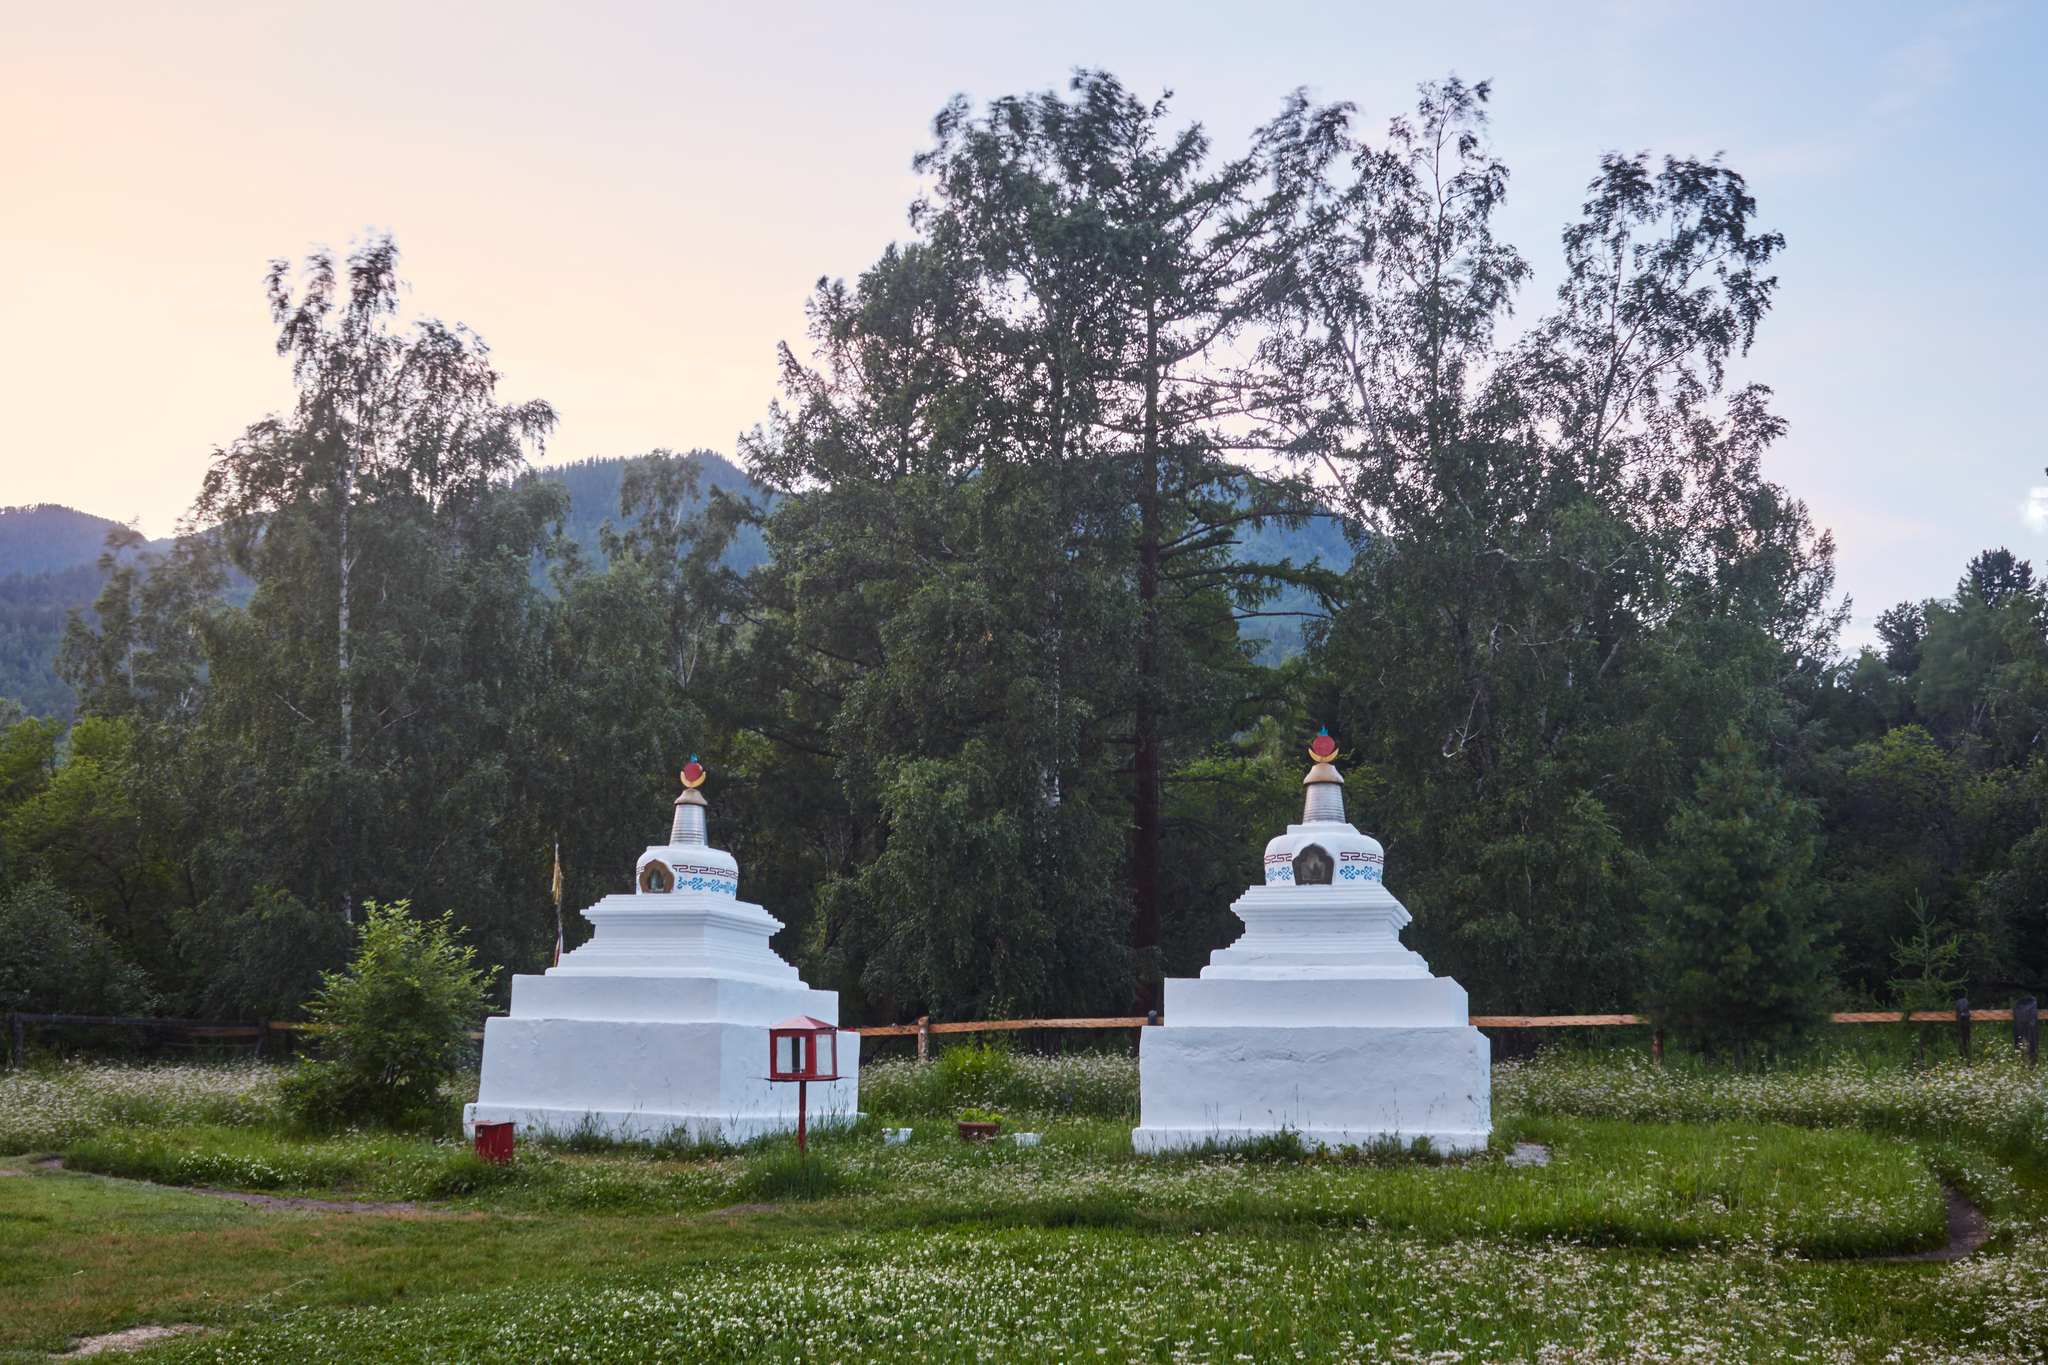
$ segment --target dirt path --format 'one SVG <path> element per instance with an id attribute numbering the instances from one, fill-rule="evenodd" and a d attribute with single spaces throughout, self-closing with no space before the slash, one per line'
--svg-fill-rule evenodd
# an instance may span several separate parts
<path id="1" fill-rule="evenodd" d="M 155 1188 L 179 1190 L 188 1193 L 210 1196 L 265 1209 L 423 1216 L 444 1216 L 443 1211 L 423 1208 L 411 1201 L 359 1201 L 277 1196 L 200 1187 L 171 1186 L 153 1182 L 135 1181 L 129 1183 L 148 1184 Z M 45 1169 L 64 1170 L 62 1158 L 51 1157 L 33 1163 Z M 102 1175 L 102 1179 L 122 1179 Z"/>
<path id="2" fill-rule="evenodd" d="M 1960 1259 L 1977 1251 L 1989 1238 L 1986 1216 L 1953 1186 L 1943 1186 L 1949 1242 L 1942 1248 L 1914 1254 L 1882 1257 L 1875 1259 L 1892 1262 L 1950 1261 Z"/>
<path id="3" fill-rule="evenodd" d="M 51 1356 L 52 1360 L 67 1360 L 85 1358 L 108 1352 L 131 1352 L 164 1340 L 191 1335 L 211 1335 L 216 1329 L 194 1324 L 173 1324 L 168 1326 L 144 1325 L 106 1334 L 76 1340 L 70 1350 Z"/>

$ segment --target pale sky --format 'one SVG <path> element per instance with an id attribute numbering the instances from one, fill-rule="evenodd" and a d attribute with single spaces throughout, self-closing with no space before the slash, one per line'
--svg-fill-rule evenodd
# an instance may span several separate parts
<path id="1" fill-rule="evenodd" d="M 1725 156 L 1753 185 L 1762 225 L 1787 234 L 1778 306 L 1742 375 L 1772 384 L 1792 429 L 1770 468 L 1838 536 L 1842 584 L 1865 619 L 1896 600 L 1949 592 L 1967 556 L 1994 544 L 2048 562 L 2048 442 L 2041 414 L 2047 5 L 1716 3 L 1159 3 L 658 5 L 618 3 L 0 3 L 0 505 L 55 501 L 166 533 L 192 499 L 212 448 L 290 398 L 259 288 L 267 259 L 393 230 L 419 310 L 475 327 L 494 347 L 508 398 L 547 397 L 563 415 L 549 458 L 628 455 L 659 445 L 730 451 L 775 395 L 775 342 L 802 339 L 802 302 L 819 275 L 852 276 L 901 236 L 932 114 L 956 91 L 978 99 L 1063 85 L 1074 66 L 1106 67 L 1142 94 L 1175 91 L 1174 108 L 1232 153 L 1293 87 L 1357 103 L 1368 129 L 1410 106 L 1416 82 L 1448 73 L 1495 82 L 1494 145 L 1515 172 L 1501 229 L 1539 268 L 1519 315 L 1544 312 L 1556 286 L 1557 238 L 1604 149 Z"/>

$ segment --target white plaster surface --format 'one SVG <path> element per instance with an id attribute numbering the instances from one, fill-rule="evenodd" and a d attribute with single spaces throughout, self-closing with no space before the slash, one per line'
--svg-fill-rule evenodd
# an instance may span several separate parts
<path id="1" fill-rule="evenodd" d="M 609 895 L 581 913 L 596 928 L 592 939 L 566 955 L 546 976 L 715 977 L 801 984 L 796 970 L 774 953 L 767 939 L 783 926 L 760 907 L 716 892 L 679 891 L 668 893 L 633 892 Z"/>
<path id="2" fill-rule="evenodd" d="M 1406 1142 L 1425 1136 L 1441 1151 L 1483 1148 L 1490 1134 L 1490 1044 L 1469 1022 L 1468 995 L 1456 981 L 1431 975 L 1426 961 L 1399 941 L 1411 915 L 1384 887 L 1382 846 L 1339 818 L 1294 824 L 1268 844 L 1265 884 L 1249 888 L 1232 907 L 1247 929 L 1235 943 L 1215 953 L 1198 978 L 1165 981 L 1163 1024 L 1140 1031 L 1141 1120 L 1132 1137 L 1138 1151 L 1156 1151 L 1295 1131 L 1309 1145 L 1363 1145 L 1387 1136 Z M 1335 872 L 1329 885 L 1295 885 L 1293 860 L 1312 844 L 1330 855 Z M 1330 787 L 1311 795 L 1310 808 L 1341 816 L 1341 803 Z"/>
<path id="3" fill-rule="evenodd" d="M 543 975 L 514 976 L 509 1016 L 487 1020 L 478 1101 L 465 1109 L 465 1123 L 511 1121 L 523 1132 L 567 1134 L 590 1127 L 621 1138 L 743 1139 L 796 1126 L 798 1087 L 767 1081 L 770 1027 L 800 1014 L 838 1023 L 837 992 L 811 990 L 769 946 L 769 936 L 783 926 L 762 909 L 719 890 L 611 894 L 584 912 L 595 935 Z M 853 1117 L 858 1107 L 859 1035 L 838 1035 L 840 1081 L 809 1084 L 806 1114 L 812 1123 Z M 671 866 L 731 858 L 699 844 L 649 850 Z"/>
<path id="4" fill-rule="evenodd" d="M 1143 1031 L 1140 1057 L 1141 1125 L 1132 1134 L 1137 1151 L 1153 1151 L 1295 1131 L 1308 1145 L 1363 1145 L 1386 1135 L 1407 1142 L 1426 1135 L 1439 1150 L 1464 1151 L 1484 1147 L 1490 1132 L 1490 1047 L 1478 1030 L 1466 1027 L 1181 1026 L 1170 1023 Z"/>
<path id="5" fill-rule="evenodd" d="M 765 1133 L 795 1128 L 797 1086 L 766 1081 L 769 1026 L 802 1011 L 793 1010 L 758 1023 L 495 1018 L 486 1025 L 485 1066 L 478 1101 L 465 1111 L 465 1122 L 514 1121 L 522 1132 L 566 1135 L 588 1126 L 621 1138 L 741 1141 Z M 839 1037 L 841 1081 L 809 1084 L 806 1102 L 808 1121 L 850 1120 L 857 1110 L 858 1034 Z M 836 1015 L 835 993 L 809 992 L 827 997 Z"/>
<path id="6" fill-rule="evenodd" d="M 1410 922 L 1409 912 L 1376 880 L 1348 884 L 1305 886 L 1274 884 L 1249 888 L 1231 907 L 1247 929 L 1236 942 L 1214 953 L 1201 974 L 1203 979 L 1233 978 L 1275 980 L 1397 978 L 1425 979 L 1430 976 L 1427 961 L 1399 941 L 1399 931 Z"/>
<path id="7" fill-rule="evenodd" d="M 1466 990 L 1451 978 L 1430 977 L 1390 979 L 1309 977 L 1282 980 L 1222 978 L 1166 980 L 1163 1013 L 1168 1026 L 1251 1026 L 1281 1022 L 1297 1027 L 1462 1028 L 1468 1025 L 1469 1002 Z"/>

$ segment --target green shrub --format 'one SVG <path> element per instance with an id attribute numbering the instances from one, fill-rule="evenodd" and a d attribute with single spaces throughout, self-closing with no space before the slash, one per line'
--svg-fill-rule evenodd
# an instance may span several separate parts
<path id="1" fill-rule="evenodd" d="M 814 1152 L 801 1154 L 791 1150 L 776 1153 L 752 1165 L 740 1181 L 739 1190 L 744 1197 L 759 1200 L 788 1199 L 804 1200 L 828 1197 L 844 1191 L 846 1182 L 840 1167 Z"/>
<path id="2" fill-rule="evenodd" d="M 1004 1122 L 1003 1115 L 993 1110 L 978 1108 L 970 1108 L 959 1111 L 958 1122 L 984 1124 L 1000 1124 Z"/>
<path id="3" fill-rule="evenodd" d="M 457 1106 L 443 1092 L 472 1048 L 469 1033 L 484 1012 L 490 975 L 473 967 L 474 949 L 457 945 L 448 916 L 430 921 L 411 919 L 404 900 L 388 906 L 368 905 L 356 958 L 343 973 L 325 973 L 311 1010 L 315 1021 L 327 1027 L 319 1039 L 324 1058 L 302 1064 L 285 1076 L 282 1086 L 287 1112 L 307 1127 L 326 1131 L 356 1123 L 424 1133 L 446 1132 L 454 1126 Z"/>

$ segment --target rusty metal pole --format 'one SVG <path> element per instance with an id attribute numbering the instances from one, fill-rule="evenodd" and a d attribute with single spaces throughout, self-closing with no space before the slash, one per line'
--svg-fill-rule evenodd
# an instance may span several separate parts
<path id="1" fill-rule="evenodd" d="M 1662 1028 L 1658 1028 L 1653 1031 L 1652 1042 L 1652 1053 L 1653 1063 L 1660 1067 L 1664 1064 L 1665 1042 L 1665 1033 Z"/>

